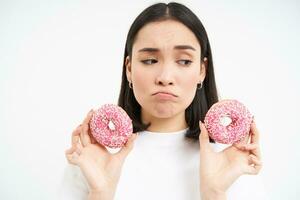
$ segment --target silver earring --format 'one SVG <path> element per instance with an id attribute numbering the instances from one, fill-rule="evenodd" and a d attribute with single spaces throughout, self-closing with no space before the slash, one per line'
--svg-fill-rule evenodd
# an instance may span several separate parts
<path id="1" fill-rule="evenodd" d="M 129 88 L 133 89 L 132 88 L 132 82 L 129 82 Z"/>
<path id="2" fill-rule="evenodd" d="M 197 84 L 197 89 L 200 90 L 202 88 L 203 84 L 203 82 L 201 82 Z M 199 85 L 200 85 L 200 86 L 199 87 Z"/>

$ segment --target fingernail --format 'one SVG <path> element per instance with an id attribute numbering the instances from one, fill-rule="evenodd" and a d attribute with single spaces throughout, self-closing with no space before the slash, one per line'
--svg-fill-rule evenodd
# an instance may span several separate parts
<path id="1" fill-rule="evenodd" d="M 200 126 L 202 129 L 204 125 L 202 121 L 200 119 Z"/>

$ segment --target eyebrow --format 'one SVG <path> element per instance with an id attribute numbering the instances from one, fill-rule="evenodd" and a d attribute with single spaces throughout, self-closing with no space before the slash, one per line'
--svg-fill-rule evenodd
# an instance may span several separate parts
<path id="1" fill-rule="evenodd" d="M 191 50 L 195 51 L 197 50 L 193 47 L 189 45 L 176 45 L 178 46 L 174 46 L 174 50 Z M 138 51 L 139 52 L 157 52 L 161 51 L 157 48 L 153 48 L 145 47 L 147 48 L 143 48 Z"/>

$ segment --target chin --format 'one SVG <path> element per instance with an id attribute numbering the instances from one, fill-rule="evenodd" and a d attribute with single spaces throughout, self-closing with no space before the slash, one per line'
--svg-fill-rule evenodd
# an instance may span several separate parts
<path id="1" fill-rule="evenodd" d="M 157 118 L 170 118 L 178 114 L 179 112 L 178 108 L 177 108 L 173 105 L 164 105 L 158 104 L 160 105 L 154 105 L 152 109 L 151 110 L 151 115 L 156 117 Z"/>
<path id="2" fill-rule="evenodd" d="M 182 112 L 184 112 L 185 108 L 184 105 L 178 103 L 172 102 L 146 102 L 148 103 L 140 104 L 144 111 L 145 116 L 147 116 L 151 118 L 152 117 L 164 119 L 170 118 L 174 117 Z"/>
<path id="3" fill-rule="evenodd" d="M 154 112 L 156 113 L 152 113 L 152 116 L 156 117 L 154 118 L 159 118 L 164 119 L 171 118 L 175 115 L 173 113 L 163 112 L 164 113 L 160 112 Z"/>

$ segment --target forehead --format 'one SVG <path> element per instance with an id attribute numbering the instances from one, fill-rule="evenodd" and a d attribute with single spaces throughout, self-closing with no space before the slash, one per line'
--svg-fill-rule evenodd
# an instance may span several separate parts
<path id="1" fill-rule="evenodd" d="M 179 45 L 189 45 L 195 48 L 196 52 L 200 52 L 200 45 L 196 37 L 192 31 L 187 27 L 183 24 L 177 21 L 171 20 L 165 20 L 167 21 L 153 22 L 147 24 L 142 28 L 141 28 L 136 37 L 135 41 L 133 45 L 133 52 L 135 52 L 142 48 L 147 47 L 153 47 L 161 49 L 162 51 L 167 50 L 171 50 L 174 46 Z"/>

